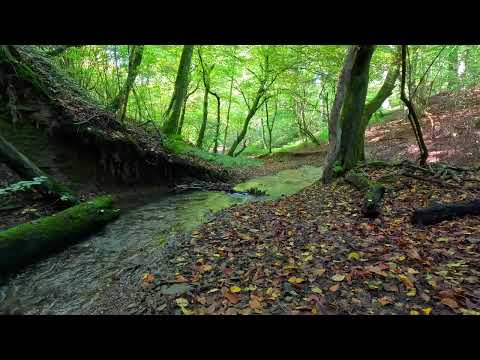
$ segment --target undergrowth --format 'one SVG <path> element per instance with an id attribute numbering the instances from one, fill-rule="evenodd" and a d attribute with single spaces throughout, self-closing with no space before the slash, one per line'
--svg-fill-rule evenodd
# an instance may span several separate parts
<path id="1" fill-rule="evenodd" d="M 232 157 L 218 153 L 212 153 L 195 147 L 186 143 L 180 137 L 172 137 L 164 140 L 164 146 L 171 151 L 180 155 L 189 155 L 226 168 L 237 167 L 244 167 L 257 166 L 262 164 L 261 160 L 246 156 L 241 155 L 236 157 Z"/>

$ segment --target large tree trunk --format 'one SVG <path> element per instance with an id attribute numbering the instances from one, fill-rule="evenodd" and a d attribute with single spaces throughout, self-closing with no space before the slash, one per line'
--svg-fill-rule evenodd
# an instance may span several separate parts
<path id="1" fill-rule="evenodd" d="M 65 186 L 57 182 L 46 174 L 24 155 L 17 150 L 14 146 L 7 141 L 0 134 L 0 157 L 5 161 L 7 165 L 21 176 L 29 180 L 33 180 L 35 178 L 44 178 L 44 180 L 38 187 L 47 194 L 58 198 L 63 202 L 67 204 L 74 204 L 78 203 L 77 197 Z"/>
<path id="2" fill-rule="evenodd" d="M 363 157 L 363 135 L 364 137 L 362 119 L 368 85 L 370 61 L 374 51 L 375 47 L 370 45 L 366 46 L 360 46 L 355 58 L 351 73 L 350 80 L 347 85 L 341 118 L 341 130 L 340 149 L 337 158 L 337 160 L 344 171 L 352 169 Z"/>
<path id="3" fill-rule="evenodd" d="M 13 270 L 30 263 L 56 250 L 71 244 L 96 231 L 119 215 L 119 211 L 113 208 L 113 201 L 111 197 L 103 196 L 67 209 L 56 214 L 10 228 L 0 233 L 0 272 L 5 272 Z"/>
<path id="4" fill-rule="evenodd" d="M 188 78 L 194 46 L 192 45 L 184 45 L 182 53 L 175 83 L 175 89 L 172 97 L 172 101 L 170 109 L 166 115 L 166 120 L 162 130 L 168 135 L 175 134 L 177 130 L 182 107 L 183 107 L 185 97 L 187 92 L 188 82 Z"/>
<path id="5" fill-rule="evenodd" d="M 122 88 L 110 106 L 110 109 L 116 113 L 119 121 L 123 122 L 125 117 L 128 101 L 129 95 L 134 84 L 136 78 L 138 74 L 138 69 L 142 61 L 144 45 L 133 45 L 130 51 L 127 78 Z"/>
<path id="6" fill-rule="evenodd" d="M 333 105 L 330 111 L 328 128 L 329 132 L 329 150 L 325 162 L 322 180 L 325 184 L 329 182 L 333 179 L 334 173 L 334 169 L 340 149 L 342 130 L 340 119 L 341 110 L 344 103 L 345 95 L 347 87 L 350 82 L 351 73 L 356 59 L 356 55 L 359 50 L 359 46 L 351 46 L 348 50 L 339 77 Z"/>

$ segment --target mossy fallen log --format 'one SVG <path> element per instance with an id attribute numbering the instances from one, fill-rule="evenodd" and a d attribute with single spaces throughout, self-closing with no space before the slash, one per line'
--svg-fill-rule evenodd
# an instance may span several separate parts
<path id="1" fill-rule="evenodd" d="M 359 190 L 365 193 L 364 200 L 362 208 L 362 214 L 366 217 L 370 218 L 374 218 L 380 215 L 381 209 L 381 205 L 383 197 L 385 192 L 385 188 L 383 184 L 370 180 L 367 176 L 353 171 L 351 171 L 346 175 L 345 180 L 355 186 Z"/>
<path id="2" fill-rule="evenodd" d="M 118 217 L 120 211 L 113 207 L 113 199 L 109 196 L 102 196 L 69 208 L 55 214 L 30 222 L 13 227 L 0 233 L 0 272 L 3 273 L 14 270 L 33 262 L 50 253 L 74 243 L 84 237 L 93 233 L 109 222 Z"/>
<path id="3" fill-rule="evenodd" d="M 45 179 L 37 186 L 42 190 L 49 195 L 53 195 L 58 198 L 63 202 L 71 205 L 78 204 L 79 200 L 66 186 L 56 181 L 36 166 L 33 162 L 20 152 L 10 143 L 0 135 L 0 154 L 2 158 L 12 170 L 16 171 L 19 175 L 29 180 L 40 178 Z"/>
<path id="4" fill-rule="evenodd" d="M 442 221 L 455 219 L 456 218 L 460 218 L 469 215 L 480 215 L 480 200 L 472 200 L 474 201 L 445 204 L 436 203 L 430 207 L 415 209 L 411 219 L 412 223 L 418 225 L 430 225 L 438 223 Z"/>

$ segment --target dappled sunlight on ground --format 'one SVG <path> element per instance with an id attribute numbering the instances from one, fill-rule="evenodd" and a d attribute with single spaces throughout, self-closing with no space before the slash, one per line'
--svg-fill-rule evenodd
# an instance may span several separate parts
<path id="1" fill-rule="evenodd" d="M 438 162 L 448 162 L 456 164 L 478 163 L 480 156 L 480 126 L 477 122 L 480 115 L 480 89 L 474 90 L 467 90 L 456 96 L 448 96 L 448 94 L 440 94 L 433 97 L 421 122 L 425 142 L 429 151 L 429 157 L 427 161 L 431 163 Z M 408 120 L 404 118 L 394 120 L 385 124 L 373 126 L 367 129 L 365 141 L 367 156 L 374 159 L 389 160 L 411 159 L 418 157 L 419 151 L 414 135 Z"/>

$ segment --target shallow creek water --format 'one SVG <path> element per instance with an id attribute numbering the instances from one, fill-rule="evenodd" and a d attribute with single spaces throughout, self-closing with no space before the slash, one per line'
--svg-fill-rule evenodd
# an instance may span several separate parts
<path id="1" fill-rule="evenodd" d="M 187 233 L 201 224 L 214 218 L 215 213 L 223 209 L 246 202 L 271 200 L 295 193 L 319 179 L 323 170 L 318 167 L 305 166 L 301 168 L 281 171 L 275 175 L 259 177 L 236 186 L 235 190 L 241 192 L 253 187 L 267 191 L 267 196 L 255 197 L 239 193 L 229 193 L 214 191 L 200 191 L 177 194 L 144 195 L 133 198 L 120 198 L 119 205 L 123 214 L 115 221 L 109 224 L 101 231 L 81 242 L 28 267 L 5 281 L 0 287 L 0 313 L 45 314 L 80 314 L 91 313 L 102 291 L 108 286 L 111 279 L 125 269 L 134 267 L 144 260 L 174 247 L 175 235 Z"/>

